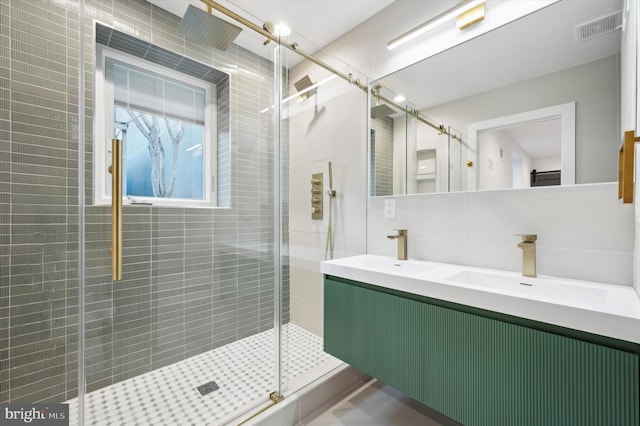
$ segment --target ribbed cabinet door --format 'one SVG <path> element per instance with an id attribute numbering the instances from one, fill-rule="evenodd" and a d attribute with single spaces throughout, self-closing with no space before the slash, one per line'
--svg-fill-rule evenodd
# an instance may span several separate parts
<path id="1" fill-rule="evenodd" d="M 638 425 L 638 357 L 634 354 L 546 332 L 401 297 L 345 283 L 325 279 L 324 345 L 326 351 L 370 375 L 466 425 L 507 426 Z"/>

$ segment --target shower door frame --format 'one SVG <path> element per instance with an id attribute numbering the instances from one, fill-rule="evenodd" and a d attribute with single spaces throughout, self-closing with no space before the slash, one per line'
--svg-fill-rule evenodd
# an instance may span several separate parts
<path id="1" fill-rule="evenodd" d="M 96 20 L 87 15 L 85 0 L 79 0 L 79 24 L 80 28 L 79 43 L 78 89 L 80 94 L 78 105 L 79 118 L 78 127 L 78 166 L 79 170 L 78 191 L 79 196 L 78 211 L 79 248 L 78 261 L 79 294 L 78 321 L 78 384 L 78 424 L 84 424 L 86 412 L 84 404 L 87 396 L 87 340 L 86 279 L 86 244 L 87 208 L 91 206 L 88 202 L 87 193 L 90 189 L 85 181 L 87 155 L 85 131 L 92 127 L 85 119 L 85 98 L 88 94 L 85 79 L 89 71 L 85 66 L 88 53 L 85 46 L 92 46 L 87 40 L 93 40 L 92 36 L 86 30 L 89 20 Z M 276 45 L 273 60 L 274 64 L 273 111 L 273 144 L 274 166 L 273 170 L 274 188 L 273 212 L 274 216 L 273 255 L 274 279 L 273 317 L 274 339 L 274 376 L 273 391 L 267 401 L 271 400 L 270 405 L 281 401 L 283 381 L 282 365 L 283 339 L 282 335 L 283 319 L 283 297 L 282 224 L 283 216 L 282 201 L 282 162 L 281 151 L 283 145 L 281 139 L 282 135 L 281 104 L 284 77 L 282 65 L 282 46 Z M 255 407 L 263 405 L 264 401 L 255 400 Z M 93 120 L 100 120 L 98 116 Z"/>

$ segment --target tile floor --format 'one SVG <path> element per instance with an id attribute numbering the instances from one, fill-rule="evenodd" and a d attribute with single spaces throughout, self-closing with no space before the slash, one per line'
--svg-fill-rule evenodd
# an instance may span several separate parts
<path id="1" fill-rule="evenodd" d="M 394 389 L 375 380 L 371 380 L 338 402 L 300 422 L 297 426 L 426 426 L 459 426 L 460 424 L 404 395 Z"/>
<path id="2" fill-rule="evenodd" d="M 208 352 L 90 393 L 85 398 L 85 425 L 215 425 L 239 410 L 246 408 L 257 400 L 266 401 L 269 393 L 274 390 L 273 362 L 273 329 Z M 334 358 L 323 351 L 321 338 L 293 324 L 286 324 L 283 339 L 285 349 L 283 355 L 285 364 L 283 382 L 290 380 L 326 362 L 336 362 Z M 213 380 L 220 388 L 202 396 L 197 387 Z M 77 403 L 73 399 L 70 403 L 70 425 L 77 425 Z"/>

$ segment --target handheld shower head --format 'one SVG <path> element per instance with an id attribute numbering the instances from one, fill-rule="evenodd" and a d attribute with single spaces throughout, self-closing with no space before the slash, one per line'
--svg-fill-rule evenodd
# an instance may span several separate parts
<path id="1" fill-rule="evenodd" d="M 181 22 L 178 27 L 177 32 L 181 35 L 193 42 L 211 46 L 219 50 L 226 50 L 233 42 L 243 29 L 194 6 L 190 4 Z"/>

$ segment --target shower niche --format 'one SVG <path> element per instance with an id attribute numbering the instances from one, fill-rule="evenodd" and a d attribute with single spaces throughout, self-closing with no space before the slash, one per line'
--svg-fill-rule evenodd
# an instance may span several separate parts
<path id="1" fill-rule="evenodd" d="M 435 192 L 436 168 L 436 156 L 437 150 L 434 148 L 424 148 L 416 150 L 416 174 L 415 176 L 417 188 L 417 192 Z"/>

